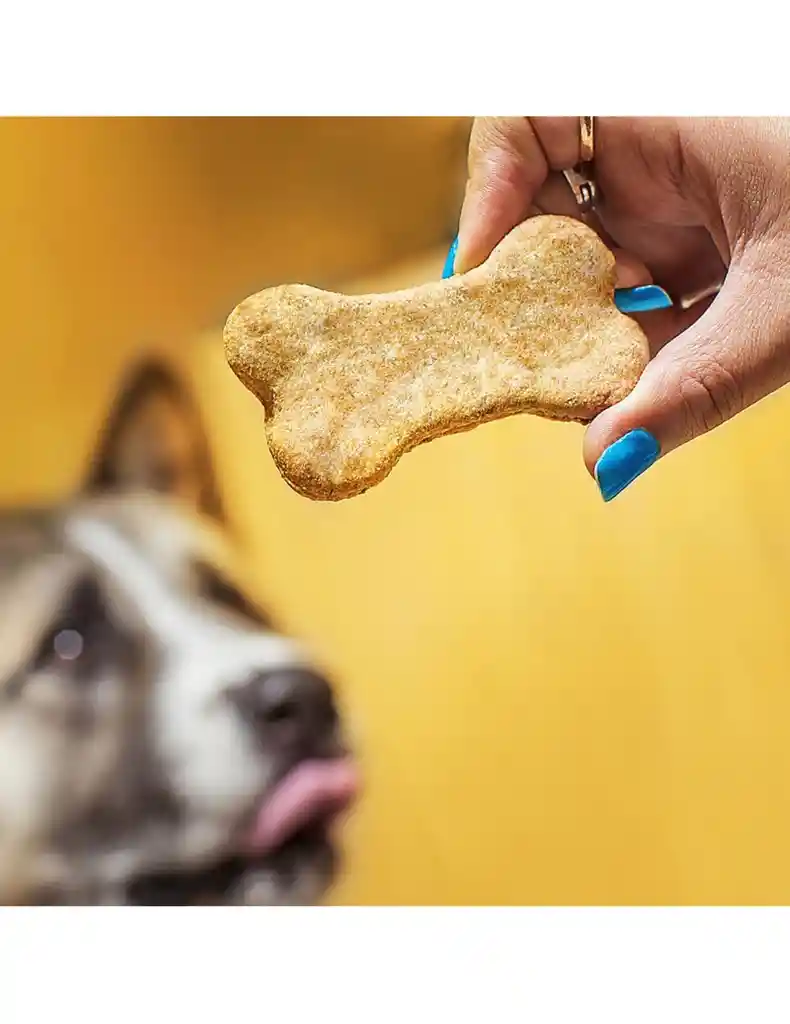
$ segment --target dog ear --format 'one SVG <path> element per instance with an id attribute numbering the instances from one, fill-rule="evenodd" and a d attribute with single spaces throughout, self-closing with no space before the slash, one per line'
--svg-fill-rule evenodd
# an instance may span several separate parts
<path id="1" fill-rule="evenodd" d="M 201 414 L 191 390 L 170 366 L 160 360 L 147 360 L 133 369 L 122 386 L 101 432 L 98 445 L 83 487 L 88 494 L 136 491 L 148 491 L 176 497 L 191 504 L 201 512 L 221 521 L 225 518 L 216 482 L 212 457 Z"/>

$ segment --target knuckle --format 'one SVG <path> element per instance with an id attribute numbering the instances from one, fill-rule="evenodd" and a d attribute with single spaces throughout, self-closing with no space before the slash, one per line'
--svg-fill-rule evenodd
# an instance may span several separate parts
<path id="1" fill-rule="evenodd" d="M 474 123 L 471 135 L 469 153 L 469 174 L 471 178 L 480 177 L 513 187 L 535 187 L 545 176 L 547 169 L 545 158 L 528 118 L 522 117 L 504 118 L 483 118 Z"/>
<path id="2" fill-rule="evenodd" d="M 469 166 L 470 172 L 481 163 L 488 162 L 498 155 L 517 152 L 512 139 L 514 128 L 511 119 L 501 118 L 477 118 L 473 124 L 471 132 L 469 150 Z"/>
<path id="3" fill-rule="evenodd" d="M 686 369 L 677 377 L 677 392 L 680 398 L 686 434 L 689 438 L 701 435 L 719 426 L 742 411 L 746 404 L 742 386 L 734 374 L 715 359 L 707 358 Z"/>

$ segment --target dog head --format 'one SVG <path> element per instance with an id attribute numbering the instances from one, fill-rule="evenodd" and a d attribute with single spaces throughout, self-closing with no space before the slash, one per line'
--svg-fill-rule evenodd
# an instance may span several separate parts
<path id="1" fill-rule="evenodd" d="M 84 494 L 59 508 L 5 513 L 0 526 L 0 902 L 186 904 L 190 903 L 301 904 L 320 900 L 335 873 L 335 857 L 330 825 L 355 797 L 356 781 L 331 686 L 298 643 L 282 634 L 250 596 L 254 592 L 225 530 L 202 439 L 182 427 L 188 400 L 171 381 L 156 394 L 141 391 L 108 433 Z M 168 443 L 164 423 L 168 414 L 181 431 L 179 443 Z"/>

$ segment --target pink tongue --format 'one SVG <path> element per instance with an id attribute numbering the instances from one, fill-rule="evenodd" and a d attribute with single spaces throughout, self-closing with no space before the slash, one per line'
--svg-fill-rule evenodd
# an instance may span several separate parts
<path id="1" fill-rule="evenodd" d="M 251 851 L 257 854 L 264 854 L 283 844 L 304 826 L 318 819 L 339 813 L 348 808 L 356 798 L 359 788 L 358 777 L 352 761 L 339 760 L 333 761 L 308 761 L 297 766 L 278 784 L 262 806 L 254 823 L 249 838 Z"/>

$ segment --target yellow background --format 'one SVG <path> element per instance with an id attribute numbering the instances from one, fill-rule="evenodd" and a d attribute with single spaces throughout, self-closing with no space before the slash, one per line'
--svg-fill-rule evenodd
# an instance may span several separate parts
<path id="1" fill-rule="evenodd" d="M 4 372 L 0 381 L 0 495 L 7 500 L 59 495 L 72 485 L 121 368 L 141 345 L 155 344 L 175 354 L 196 384 L 209 422 L 229 510 L 259 567 L 261 584 L 290 627 L 307 636 L 338 675 L 362 752 L 368 793 L 348 832 L 349 871 L 335 901 L 349 903 L 786 903 L 790 897 L 790 524 L 789 396 L 782 393 L 653 469 L 618 501 L 604 507 L 580 460 L 581 429 L 519 417 L 429 445 L 405 457 L 387 481 L 363 497 L 336 505 L 312 504 L 293 493 L 277 476 L 265 448 L 260 411 L 223 364 L 217 314 L 256 286 L 255 267 L 268 257 L 243 230 L 244 218 L 221 208 L 234 167 L 212 168 L 184 157 L 219 126 L 49 122 L 0 125 L 0 212 L 3 222 Z M 408 202 L 416 226 L 404 235 L 375 217 L 314 258 L 351 289 L 391 287 L 439 275 L 443 221 L 421 227 L 440 194 L 420 183 Z M 411 139 L 426 182 L 436 140 L 454 125 L 400 122 L 401 146 Z M 314 218 L 349 188 L 339 170 L 311 207 Z M 309 181 L 279 231 L 299 220 L 298 207 L 314 190 Z M 250 204 L 257 193 L 248 169 L 238 202 Z M 402 268 L 372 272 L 387 255 Z M 265 211 L 259 211 L 256 231 L 267 231 Z M 288 269 L 302 270 L 297 246 Z"/>

